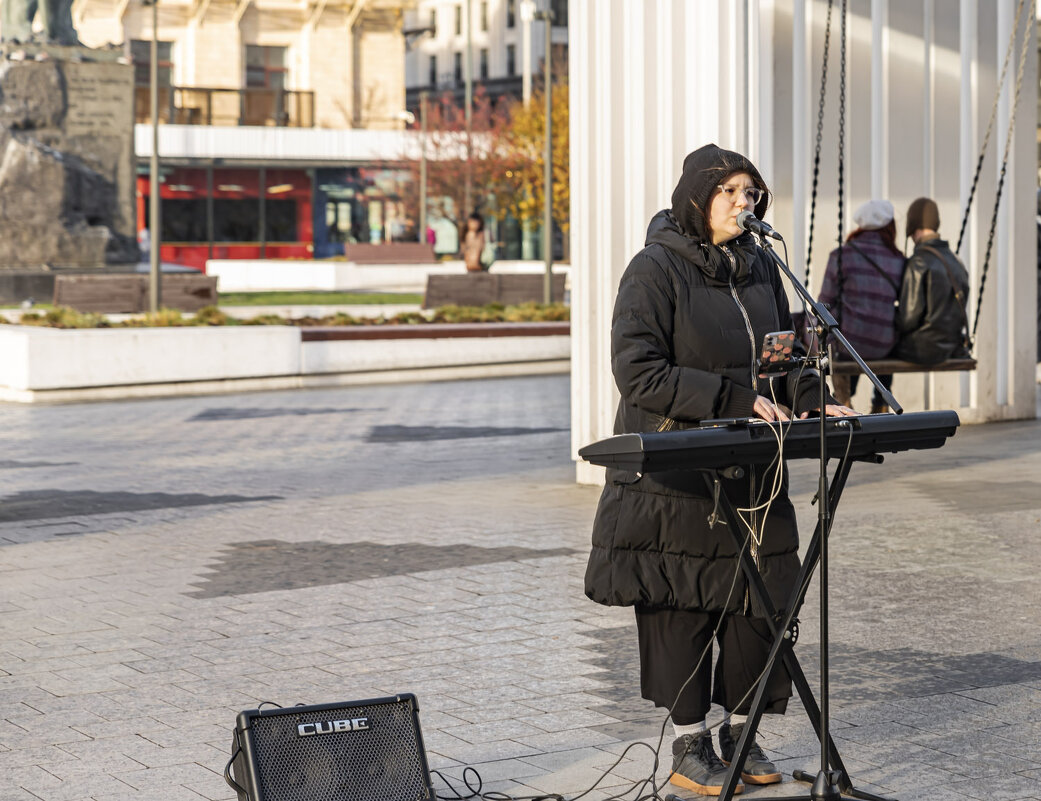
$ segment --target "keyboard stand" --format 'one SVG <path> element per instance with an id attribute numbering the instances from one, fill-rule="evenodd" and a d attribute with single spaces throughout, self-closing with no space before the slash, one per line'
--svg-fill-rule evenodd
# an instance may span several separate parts
<path id="1" fill-rule="evenodd" d="M 720 512 L 740 554 L 741 567 L 749 583 L 749 591 L 754 594 L 768 614 L 774 640 L 764 672 L 752 700 L 747 722 L 737 743 L 736 750 L 719 797 L 723 801 L 731 801 L 753 738 L 763 713 L 767 683 L 780 660 L 788 672 L 819 740 L 826 735 L 828 739 L 829 763 L 833 769 L 832 784 L 837 785 L 843 795 L 834 794 L 827 788 L 820 789 L 815 785 L 810 795 L 771 797 L 771 801 L 805 801 L 809 799 L 827 798 L 839 801 L 844 795 L 867 801 L 893 801 L 887 798 L 855 789 L 829 732 L 822 731 L 822 713 L 793 650 L 798 634 L 797 615 L 804 601 L 810 580 L 821 556 L 821 522 L 817 523 L 785 610 L 779 614 L 774 608 L 763 580 L 747 547 L 742 524 L 735 507 L 723 491 L 718 493 Z M 854 459 L 845 457 L 840 460 L 829 489 L 828 506 L 831 513 L 826 519 L 832 521 Z M 720 477 L 718 470 L 701 470 L 711 498 Z M 815 777 L 797 770 L 794 775 L 797 780 L 815 782 Z M 881 455 L 857 459 L 881 463 Z"/>

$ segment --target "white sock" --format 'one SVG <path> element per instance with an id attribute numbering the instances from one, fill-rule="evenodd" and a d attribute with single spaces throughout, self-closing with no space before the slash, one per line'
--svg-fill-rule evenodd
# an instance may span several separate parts
<path id="1" fill-rule="evenodd" d="M 673 724 L 674 728 L 675 737 L 679 738 L 686 735 L 696 735 L 705 732 L 707 729 L 705 719 L 697 723 L 686 725 Z"/>
<path id="2" fill-rule="evenodd" d="M 747 715 L 741 715 L 732 713 L 728 715 L 729 723 L 730 726 L 740 725 L 744 724 L 747 720 Z"/>

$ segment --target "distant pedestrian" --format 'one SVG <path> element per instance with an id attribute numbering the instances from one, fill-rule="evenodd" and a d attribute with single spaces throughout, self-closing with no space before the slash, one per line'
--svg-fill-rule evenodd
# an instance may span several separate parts
<path id="1" fill-rule="evenodd" d="M 474 212 L 467 218 L 465 231 L 462 244 L 462 255 L 468 272 L 479 272 L 483 270 L 482 257 L 486 242 L 483 219 L 480 215 Z"/>
<path id="2" fill-rule="evenodd" d="M 905 260 L 903 255 L 896 245 L 896 229 L 893 206 L 888 200 L 876 199 L 863 204 L 854 211 L 853 220 L 857 227 L 848 235 L 846 243 L 830 254 L 819 298 L 820 302 L 828 306 L 839 321 L 841 330 L 851 344 L 864 359 L 881 359 L 889 356 L 897 342 L 896 311 Z M 860 375 L 833 375 L 835 398 L 842 403 L 850 406 Z M 880 413 L 889 410 L 877 388 L 872 399 L 871 413 Z M 892 386 L 893 375 L 879 375 L 880 382 L 888 389 Z M 849 355 L 841 352 L 835 358 L 849 360 Z M 841 270 L 838 262 L 841 251 Z"/>
<path id="3" fill-rule="evenodd" d="M 896 357 L 915 363 L 928 365 L 937 364 L 951 358 L 966 358 L 970 356 L 967 312 L 968 272 L 938 233 L 940 222 L 937 204 L 931 198 L 921 197 L 912 202 L 907 212 L 906 236 L 914 241 L 915 248 L 907 263 L 901 293 L 897 327 L 900 337 L 895 352 Z"/>
<path id="4" fill-rule="evenodd" d="M 148 262 L 150 259 L 151 240 L 149 228 L 143 227 L 138 232 L 137 238 L 139 247 L 140 262 Z"/>

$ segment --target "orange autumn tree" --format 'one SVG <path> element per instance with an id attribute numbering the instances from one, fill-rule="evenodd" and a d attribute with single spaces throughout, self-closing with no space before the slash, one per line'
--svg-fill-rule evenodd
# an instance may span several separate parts
<path id="1" fill-rule="evenodd" d="M 545 90 L 534 91 L 528 106 L 518 102 L 513 105 L 507 137 L 509 149 L 514 154 L 512 186 L 516 189 L 508 194 L 506 210 L 520 220 L 538 224 L 542 221 L 545 186 L 544 174 L 545 112 Z M 570 204 L 569 179 L 569 140 L 568 85 L 566 80 L 558 80 L 552 87 L 552 217 L 565 235 L 565 244 L 568 240 Z"/>

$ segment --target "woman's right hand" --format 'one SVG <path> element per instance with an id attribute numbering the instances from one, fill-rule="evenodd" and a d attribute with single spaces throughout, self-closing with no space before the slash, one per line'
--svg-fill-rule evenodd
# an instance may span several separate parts
<path id="1" fill-rule="evenodd" d="M 756 399 L 754 406 L 754 412 L 756 416 L 767 421 L 772 422 L 778 421 L 787 422 L 789 418 L 783 407 L 776 404 L 770 399 L 760 395 Z"/>

